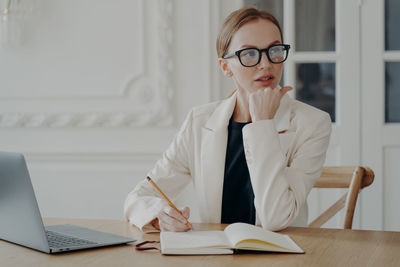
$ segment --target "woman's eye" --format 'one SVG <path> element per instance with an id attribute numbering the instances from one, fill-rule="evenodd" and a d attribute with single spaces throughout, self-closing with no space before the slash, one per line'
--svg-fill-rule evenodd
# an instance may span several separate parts
<path id="1" fill-rule="evenodd" d="M 253 57 L 257 55 L 256 54 L 257 52 L 253 50 L 249 51 L 245 51 L 243 54 L 243 56 L 249 57 Z"/>
<path id="2" fill-rule="evenodd" d="M 275 47 L 277 48 L 272 48 L 270 52 L 272 54 L 279 54 L 283 52 L 283 49 L 280 47 Z"/>

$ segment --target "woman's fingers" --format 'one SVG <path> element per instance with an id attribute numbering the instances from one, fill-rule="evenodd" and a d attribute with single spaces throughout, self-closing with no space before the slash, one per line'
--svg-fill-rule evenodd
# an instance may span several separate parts
<path id="1" fill-rule="evenodd" d="M 170 217 L 168 214 L 164 213 L 159 216 L 159 220 L 160 228 L 162 231 L 172 231 L 177 232 L 186 231 L 190 230 L 190 227 L 189 227 L 185 224 L 179 221 L 174 218 Z"/>
<path id="2" fill-rule="evenodd" d="M 268 87 L 263 90 L 258 90 L 254 92 L 249 95 L 249 110 L 251 118 L 253 122 L 259 120 L 268 120 L 273 119 L 280 105 L 280 102 L 283 96 L 289 91 L 293 89 L 291 86 L 286 86 L 279 89 L 277 88 L 272 88 Z"/>
<path id="3" fill-rule="evenodd" d="M 162 231 L 179 232 L 185 232 L 190 230 L 190 228 L 185 225 L 169 224 L 165 222 L 164 221 L 161 225 L 160 223 L 160 230 Z"/>
<path id="4" fill-rule="evenodd" d="M 189 219 L 190 215 L 190 211 L 189 207 L 185 206 L 187 207 L 185 207 L 182 209 L 181 210 L 182 214 L 186 219 L 187 220 Z"/>
<path id="5" fill-rule="evenodd" d="M 187 220 L 187 219 L 184 215 L 177 211 L 173 208 L 169 206 L 168 206 L 163 209 L 163 210 L 167 215 L 185 224 L 186 224 Z"/>
<path id="6" fill-rule="evenodd" d="M 157 217 L 158 217 L 160 228 L 163 231 L 172 231 L 177 232 L 182 231 L 186 231 L 190 230 L 190 227 L 186 225 L 187 221 L 189 217 L 190 211 L 188 207 L 186 207 L 181 210 L 182 214 L 169 206 L 165 206 L 161 211 Z"/>
<path id="7" fill-rule="evenodd" d="M 294 88 L 290 86 L 284 86 L 286 87 L 282 87 L 280 90 L 281 95 L 283 98 L 283 95 L 287 93 L 287 92 L 292 90 Z"/>
<path id="8" fill-rule="evenodd" d="M 165 213 L 164 213 L 159 216 L 160 223 L 160 228 L 165 230 L 174 231 L 184 231 L 186 226 L 186 225 Z"/>

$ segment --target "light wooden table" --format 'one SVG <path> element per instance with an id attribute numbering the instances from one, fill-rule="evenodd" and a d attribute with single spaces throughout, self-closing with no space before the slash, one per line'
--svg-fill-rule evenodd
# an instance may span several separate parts
<path id="1" fill-rule="evenodd" d="M 275 253 L 205 256 L 164 256 L 156 251 L 135 251 L 134 244 L 65 253 L 54 255 L 50 255 L 0 240 L 0 266 L 116 266 L 199 266 L 203 267 L 210 266 L 265 266 L 269 265 L 278 266 L 400 266 L 400 232 L 370 231 L 309 228 L 299 228 L 291 227 L 281 232 L 289 235 L 306 253 L 302 254 L 281 254 Z M 132 237 L 140 241 L 145 240 L 159 240 L 159 233 L 143 234 L 126 222 L 113 220 L 69 219 L 45 219 L 45 225 L 69 223 L 91 228 L 98 230 Z M 225 226 L 218 224 L 194 224 L 194 228 L 198 230 L 216 230 L 221 229 Z"/>

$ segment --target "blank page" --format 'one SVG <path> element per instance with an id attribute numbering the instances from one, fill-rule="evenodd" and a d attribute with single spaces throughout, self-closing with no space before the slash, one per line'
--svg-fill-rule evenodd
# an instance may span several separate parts
<path id="1" fill-rule="evenodd" d="M 224 231 L 199 231 L 177 232 L 166 232 L 162 231 L 160 235 L 161 246 L 162 250 L 188 249 L 205 248 L 230 248 L 230 244 L 225 235 Z"/>
<path id="2" fill-rule="evenodd" d="M 280 247 L 285 248 L 291 251 L 300 252 L 304 251 L 299 247 L 286 235 L 280 234 L 270 231 L 261 228 L 253 225 L 242 223 L 235 223 L 226 227 L 224 231 L 231 244 L 232 247 L 237 247 L 238 243 L 244 240 L 260 240 L 271 244 Z M 258 242 L 254 242 L 255 245 L 260 243 Z"/>

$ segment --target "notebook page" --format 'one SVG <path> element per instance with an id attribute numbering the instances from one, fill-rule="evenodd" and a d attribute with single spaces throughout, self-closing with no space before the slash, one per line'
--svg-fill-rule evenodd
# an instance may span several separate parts
<path id="1" fill-rule="evenodd" d="M 224 231 L 199 231 L 177 232 L 166 232 L 162 231 L 160 235 L 161 246 L 162 250 L 169 249 L 186 249 L 207 248 L 230 248 L 230 244 L 225 235 Z"/>
<path id="2" fill-rule="evenodd" d="M 242 223 L 235 223 L 230 225 L 224 230 L 226 235 L 230 242 L 232 247 L 235 247 L 241 241 L 248 239 L 261 240 L 274 245 L 294 251 L 299 252 L 303 252 L 301 248 L 296 245 L 287 235 L 279 234 L 271 231 L 265 230 L 259 227 L 253 225 Z"/>

